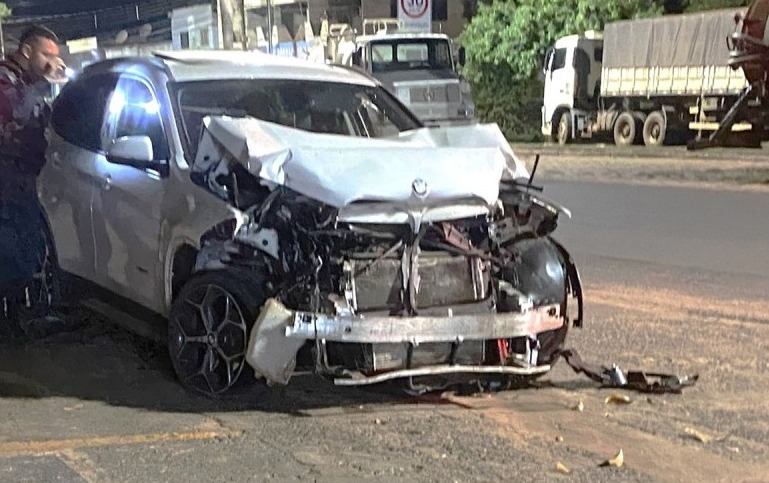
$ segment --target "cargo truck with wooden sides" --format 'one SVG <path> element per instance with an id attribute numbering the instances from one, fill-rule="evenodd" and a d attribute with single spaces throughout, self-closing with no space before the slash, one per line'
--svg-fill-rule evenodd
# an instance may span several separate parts
<path id="1" fill-rule="evenodd" d="M 730 109 L 740 101 L 739 119 L 733 119 L 727 137 L 734 144 L 759 146 L 765 135 L 765 114 L 760 97 L 750 90 L 744 72 L 729 65 L 730 51 L 727 41 L 735 31 L 735 17 L 743 13 L 745 9 L 728 9 L 706 12 L 615 22 L 606 25 L 603 32 L 588 32 L 559 39 L 546 55 L 543 70 L 545 77 L 544 99 L 542 109 L 542 133 L 560 144 L 589 139 L 612 140 L 618 145 L 644 144 L 652 146 L 707 138 L 718 129 Z"/>

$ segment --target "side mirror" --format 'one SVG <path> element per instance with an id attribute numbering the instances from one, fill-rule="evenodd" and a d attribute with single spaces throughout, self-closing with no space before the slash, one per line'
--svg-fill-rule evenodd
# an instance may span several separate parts
<path id="1" fill-rule="evenodd" d="M 352 65 L 358 66 L 362 66 L 362 48 L 358 48 L 355 52 L 353 52 L 351 59 Z"/>
<path id="2" fill-rule="evenodd" d="M 552 58 L 553 54 L 553 49 L 549 48 L 546 53 L 544 59 L 542 69 L 542 73 L 546 76 L 550 66 L 550 62 Z"/>
<path id="3" fill-rule="evenodd" d="M 458 62 L 460 66 L 464 67 L 464 66 L 466 62 L 466 51 L 464 46 L 463 46 L 459 48 L 458 53 Z"/>
<path id="4" fill-rule="evenodd" d="M 147 164 L 152 162 L 154 158 L 154 154 L 151 140 L 148 136 L 142 135 L 137 136 L 129 136 L 121 137 L 115 140 L 108 150 L 107 157 L 109 161 L 116 164 L 139 165 Z"/>
<path id="5" fill-rule="evenodd" d="M 128 166 L 143 170 L 152 170 L 157 172 L 163 177 L 168 176 L 169 172 L 168 163 L 154 160 L 154 153 L 151 139 L 145 135 L 138 135 L 134 136 L 126 136 L 116 139 L 107 151 L 107 159 L 110 163 Z"/>

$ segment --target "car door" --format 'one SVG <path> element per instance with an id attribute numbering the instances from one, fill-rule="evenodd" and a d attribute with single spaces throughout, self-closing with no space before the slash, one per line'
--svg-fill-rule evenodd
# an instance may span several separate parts
<path id="1" fill-rule="evenodd" d="M 161 208 L 166 182 L 162 169 L 154 169 L 123 164 L 108 159 L 109 155 L 98 163 L 97 169 L 102 180 L 101 188 L 95 192 L 93 207 L 94 232 L 97 266 L 100 273 L 100 283 L 106 288 L 147 308 L 157 310 L 161 308 L 163 282 L 163 267 L 160 255 Z M 167 167 L 170 154 L 157 96 L 147 81 L 137 76 L 122 74 L 107 107 L 104 142 L 107 149 L 119 138 L 129 136 L 148 136 L 152 142 L 153 154 L 158 164 Z"/>
<path id="2" fill-rule="evenodd" d="M 52 112 L 51 125 L 48 131 L 49 145 L 46 154 L 46 162 L 38 181 L 40 201 L 46 215 L 55 247 L 59 266 L 65 271 L 93 281 L 96 271 L 96 266 L 91 207 L 94 193 L 99 187 L 98 163 L 103 157 L 101 141 L 105 110 L 109 99 L 116 83 L 116 77 L 112 75 L 96 75 L 79 79 L 68 84 L 57 98 Z"/>

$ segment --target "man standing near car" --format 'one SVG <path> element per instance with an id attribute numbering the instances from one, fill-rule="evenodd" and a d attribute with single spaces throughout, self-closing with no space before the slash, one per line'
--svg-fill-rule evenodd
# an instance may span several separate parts
<path id="1" fill-rule="evenodd" d="M 47 100 L 51 90 L 50 80 L 64 67 L 59 55 L 58 38 L 51 30 L 40 26 L 32 26 L 25 30 L 19 40 L 19 48 L 0 63 L 0 292 L 0 297 L 5 299 L 0 309 L 8 312 L 8 299 L 20 299 L 19 292 L 23 294 L 25 306 L 30 304 L 28 289 L 36 274 L 41 271 L 45 250 L 44 226 L 36 192 L 36 179 L 44 164 L 47 145 L 45 133 L 50 111 Z"/>

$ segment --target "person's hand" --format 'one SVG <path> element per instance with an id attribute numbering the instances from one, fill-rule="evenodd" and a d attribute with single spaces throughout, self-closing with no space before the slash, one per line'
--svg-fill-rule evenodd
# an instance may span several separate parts
<path id="1" fill-rule="evenodd" d="M 66 70 L 66 66 L 64 62 L 61 58 L 57 57 L 49 62 L 46 67 L 46 72 L 44 76 L 48 82 L 53 83 L 63 83 L 67 81 Z"/>

